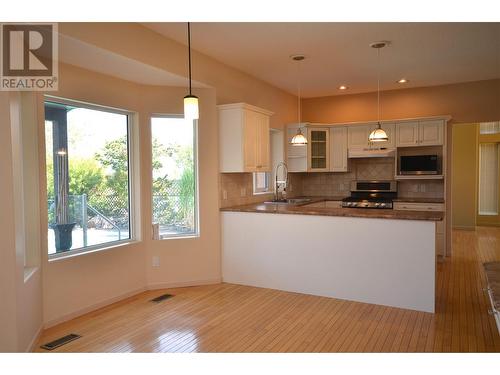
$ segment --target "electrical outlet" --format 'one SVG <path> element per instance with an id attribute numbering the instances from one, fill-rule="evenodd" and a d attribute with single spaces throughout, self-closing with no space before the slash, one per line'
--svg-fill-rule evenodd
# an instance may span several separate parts
<path id="1" fill-rule="evenodd" d="M 159 267 L 160 265 L 160 260 L 159 256 L 153 256 L 152 259 L 152 266 L 155 267 Z"/>
<path id="2" fill-rule="evenodd" d="M 223 197 L 223 200 L 227 200 L 228 199 L 227 190 L 223 190 L 223 195 L 222 193 Z"/>
<path id="3" fill-rule="evenodd" d="M 241 187 L 240 192 L 241 197 L 245 197 L 246 195 L 246 188 L 242 188 Z"/>

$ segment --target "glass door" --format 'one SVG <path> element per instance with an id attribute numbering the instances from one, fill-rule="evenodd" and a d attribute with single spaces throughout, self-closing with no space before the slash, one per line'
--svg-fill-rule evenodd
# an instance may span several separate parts
<path id="1" fill-rule="evenodd" d="M 329 150 L 328 144 L 329 138 L 329 129 L 328 128 L 324 129 L 308 129 L 309 135 L 310 144 L 309 151 L 309 171 L 328 171 L 328 166 L 329 158 L 328 154 Z"/>

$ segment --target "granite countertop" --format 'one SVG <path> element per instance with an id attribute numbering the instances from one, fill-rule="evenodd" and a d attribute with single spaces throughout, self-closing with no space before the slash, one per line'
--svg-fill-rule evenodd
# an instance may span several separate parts
<path id="1" fill-rule="evenodd" d="M 259 213 L 282 214 L 294 214 L 307 215 L 330 216 L 356 217 L 365 218 L 374 218 L 404 220 L 414 220 L 441 221 L 443 218 L 443 212 L 439 211 L 409 211 L 386 209 L 347 208 L 330 208 L 308 207 L 307 205 L 326 199 L 317 198 L 306 203 L 297 205 L 275 204 L 269 204 L 259 203 L 247 205 L 221 208 L 221 211 L 228 212 L 242 212 Z M 329 197 L 328 200 L 334 200 Z"/>

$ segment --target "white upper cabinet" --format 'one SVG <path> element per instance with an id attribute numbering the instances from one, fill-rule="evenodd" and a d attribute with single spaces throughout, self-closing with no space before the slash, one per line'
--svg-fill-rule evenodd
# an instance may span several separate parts
<path id="1" fill-rule="evenodd" d="M 371 130 L 369 125 L 357 125 L 353 126 L 348 126 L 348 149 L 364 149 L 369 147 L 368 138 Z"/>
<path id="2" fill-rule="evenodd" d="M 220 165 L 220 172 L 262 172 L 271 170 L 269 133 L 270 129 L 270 117 L 274 113 L 263 109 L 243 103 L 230 104 L 218 106 L 219 116 Z"/>
<path id="3" fill-rule="evenodd" d="M 416 146 L 418 145 L 419 135 L 419 126 L 418 122 L 409 122 L 405 123 L 398 123 L 396 133 L 397 141 L 396 143 L 397 147 Z"/>
<path id="4" fill-rule="evenodd" d="M 393 123 L 381 123 L 381 127 L 386 133 L 388 137 L 388 140 L 383 142 L 373 142 L 372 145 L 373 148 L 395 148 L 396 143 L 395 136 L 396 138 L 395 124 Z M 378 126 L 375 124 L 370 126 L 370 132 L 376 128 Z"/>
<path id="5" fill-rule="evenodd" d="M 444 124 L 443 120 L 430 120 L 428 121 L 423 121 L 419 122 L 419 137 L 420 145 L 442 145 L 443 143 Z"/>
<path id="6" fill-rule="evenodd" d="M 330 171 L 335 172 L 347 172 L 348 168 L 348 128 L 344 126 L 338 126 L 330 128 Z"/>
<path id="7" fill-rule="evenodd" d="M 397 124 L 397 147 L 425 146 L 436 145 L 443 145 L 444 133 L 444 120 L 426 120 L 422 121 L 406 122 Z"/>
<path id="8" fill-rule="evenodd" d="M 324 127 L 320 128 L 308 128 L 308 170 L 312 172 L 322 172 L 329 171 L 329 153 L 330 149 L 329 142 L 329 128 Z"/>

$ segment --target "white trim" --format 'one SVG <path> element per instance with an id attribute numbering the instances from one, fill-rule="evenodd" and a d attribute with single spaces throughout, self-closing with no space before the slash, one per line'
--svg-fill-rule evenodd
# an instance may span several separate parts
<path id="1" fill-rule="evenodd" d="M 379 122 L 372 120 L 368 120 L 366 121 L 345 122 L 323 123 L 318 123 L 310 122 L 297 124 L 295 123 L 287 124 L 284 126 L 292 128 L 298 127 L 335 126 L 354 126 L 361 125 L 359 126 L 368 125 L 375 125 Z M 442 115 L 438 116 L 417 117 L 413 118 L 404 118 L 388 119 L 380 120 L 380 124 L 383 126 L 385 124 L 400 123 L 417 121 L 436 120 L 443 120 L 448 122 L 452 119 L 451 115 Z"/>
<path id="2" fill-rule="evenodd" d="M 270 116 L 274 115 L 274 112 L 258 107 L 245 103 L 239 102 L 241 103 L 233 103 L 229 104 L 217 105 L 218 110 L 222 110 L 241 109 L 245 109 L 260 113 L 265 115 Z"/>
<path id="3" fill-rule="evenodd" d="M 134 243 L 139 241 L 141 237 L 140 226 L 140 217 L 138 217 L 140 206 L 140 167 L 139 130 L 138 113 L 131 111 L 117 108 L 49 95 L 43 95 L 43 105 L 48 102 L 71 106 L 104 112 L 119 114 L 127 116 L 127 139 L 128 173 L 128 198 L 129 220 L 129 238 L 117 241 L 114 241 L 83 247 L 60 253 L 46 255 L 49 262 L 84 254 L 96 252 Z M 46 145 L 44 145 L 44 155 L 46 152 Z"/>
<path id="4" fill-rule="evenodd" d="M 200 237 L 200 234 L 194 232 L 190 234 L 180 234 L 182 233 L 176 234 L 165 235 L 160 235 L 159 239 L 153 239 L 156 240 L 163 240 L 182 239 L 196 239 Z"/>
<path id="5" fill-rule="evenodd" d="M 108 112 L 126 115 L 128 116 L 134 114 L 134 112 L 125 109 L 103 105 L 72 99 L 64 98 L 52 95 L 45 94 L 43 101 L 49 101 L 54 102 L 60 104 L 72 106 L 78 106 L 84 108 L 95 110 Z"/>
<path id="6" fill-rule="evenodd" d="M 194 220 L 194 231 L 190 233 L 181 233 L 168 235 L 159 233 L 159 238 L 154 240 L 178 239 L 181 238 L 199 238 L 201 230 L 200 225 L 200 214 L 199 183 L 198 136 L 198 130 L 199 120 L 193 120 L 193 165 L 195 189 Z M 178 119 L 184 119 L 183 114 L 171 114 L 153 113 L 149 115 L 149 137 L 151 160 L 152 162 L 152 144 L 153 140 L 152 123 L 153 118 Z M 150 191 L 151 197 L 151 207 L 153 207 L 153 197 L 152 186 Z M 153 213 L 151 209 L 151 215 L 150 219 L 153 226 L 158 223 L 153 223 Z M 152 169 L 151 169 L 150 178 L 152 184 L 153 179 Z"/>
<path id="7" fill-rule="evenodd" d="M 151 283 L 147 285 L 147 290 L 170 289 L 172 288 L 189 287 L 218 284 L 222 283 L 222 277 L 210 279 L 194 280 L 179 282 L 169 282 Z"/>
<path id="8" fill-rule="evenodd" d="M 44 326 L 42 323 L 37 330 L 31 341 L 28 345 L 25 351 L 25 352 L 29 353 L 33 352 L 41 336 Z"/>
<path id="9" fill-rule="evenodd" d="M 119 241 L 108 242 L 104 244 L 99 245 L 95 245 L 59 253 L 52 254 L 48 254 L 48 263 L 74 257 L 83 255 L 88 254 L 119 248 L 124 246 L 131 245 L 141 242 L 136 240 L 123 240 Z"/>
<path id="10" fill-rule="evenodd" d="M 253 172 L 252 175 L 252 194 L 255 195 L 269 194 L 273 194 L 272 183 L 272 177 L 273 173 L 271 172 Z M 257 174 L 259 173 L 264 173 L 266 177 L 266 188 L 262 189 L 257 188 L 256 184 Z"/>

